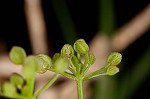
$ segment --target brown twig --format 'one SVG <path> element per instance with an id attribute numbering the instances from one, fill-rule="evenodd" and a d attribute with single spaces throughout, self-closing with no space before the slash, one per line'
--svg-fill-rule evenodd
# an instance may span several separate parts
<path id="1" fill-rule="evenodd" d="M 145 31 L 147 31 L 150 27 L 150 3 L 145 9 L 134 18 L 129 22 L 116 31 L 115 35 L 113 36 L 111 44 L 113 49 L 113 50 L 120 51 L 124 50 L 126 48 L 131 44 L 145 33 Z"/>
<path id="2" fill-rule="evenodd" d="M 110 51 L 121 51 L 128 47 L 128 46 L 136 40 L 146 32 L 150 27 L 150 5 L 148 5 L 145 9 L 129 22 L 127 23 L 115 32 L 115 33 L 110 40 L 109 38 L 108 40 L 107 36 L 103 35 L 99 35 L 99 34 L 94 37 L 90 44 L 90 49 L 91 53 L 95 53 L 96 59 L 96 61 L 93 67 L 96 67 L 91 69 L 95 69 L 104 64 L 107 56 Z M 101 54 L 101 58 L 100 56 Z"/>
<path id="3" fill-rule="evenodd" d="M 48 53 L 47 43 L 46 32 L 46 28 L 44 20 L 44 17 L 42 11 L 41 4 L 41 0 L 25 0 L 25 11 L 27 22 L 28 29 L 29 31 L 30 39 L 32 47 L 32 50 L 34 54 L 43 53 Z"/>

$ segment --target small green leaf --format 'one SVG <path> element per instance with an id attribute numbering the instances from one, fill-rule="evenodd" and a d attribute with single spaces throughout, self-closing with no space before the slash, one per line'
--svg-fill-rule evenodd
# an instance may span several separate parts
<path id="1" fill-rule="evenodd" d="M 74 53 L 73 47 L 71 45 L 67 44 L 66 44 L 62 47 L 61 51 L 61 55 L 66 58 L 69 59 L 71 59 L 73 57 Z"/>
<path id="2" fill-rule="evenodd" d="M 108 68 L 106 74 L 110 75 L 110 76 L 114 75 L 119 72 L 119 68 L 115 66 L 111 66 L 109 67 Z"/>
<path id="3" fill-rule="evenodd" d="M 24 82 L 24 78 L 20 75 L 16 73 L 13 73 L 10 78 L 10 82 L 16 86 L 16 87 L 23 86 Z"/>
<path id="4" fill-rule="evenodd" d="M 12 47 L 12 48 L 9 54 L 10 59 L 13 63 L 18 64 L 23 64 L 25 60 L 26 56 L 25 50 L 23 48 L 16 46 Z"/>
<path id="5" fill-rule="evenodd" d="M 74 44 L 74 50 L 78 53 L 82 55 L 85 55 L 87 52 L 88 54 L 89 48 L 84 39 L 78 39 Z"/>
<path id="6" fill-rule="evenodd" d="M 107 63 L 112 66 L 116 66 L 117 65 L 121 62 L 122 58 L 122 55 L 120 53 L 116 52 L 112 52 L 108 57 L 107 59 Z"/>
<path id="7" fill-rule="evenodd" d="M 28 96 L 29 93 L 28 92 L 29 89 L 28 86 L 23 86 L 23 88 L 21 90 L 21 94 L 24 96 Z"/>
<path id="8" fill-rule="evenodd" d="M 57 73 L 61 73 L 65 71 L 68 67 L 69 63 L 68 60 L 62 57 L 60 57 L 55 61 L 54 66 L 54 68 Z"/>
<path id="9" fill-rule="evenodd" d="M 52 62 L 54 63 L 61 55 L 60 53 L 55 53 L 52 58 Z"/>

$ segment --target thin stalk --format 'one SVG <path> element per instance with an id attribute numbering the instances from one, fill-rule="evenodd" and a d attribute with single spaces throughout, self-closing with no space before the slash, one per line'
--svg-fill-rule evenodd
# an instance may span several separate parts
<path id="1" fill-rule="evenodd" d="M 84 64 L 82 70 L 81 71 L 81 75 L 84 75 L 89 68 L 90 65 L 88 64 L 89 58 L 89 54 L 87 53 L 86 52 Z"/>
<path id="2" fill-rule="evenodd" d="M 28 91 L 28 95 L 30 98 L 33 94 L 34 88 L 35 78 L 33 77 L 34 78 L 29 78 L 27 79 Z"/>
<path id="3" fill-rule="evenodd" d="M 82 79 L 85 80 L 86 80 L 96 77 L 103 75 L 106 75 L 106 73 L 105 73 L 109 65 L 107 66 L 105 66 L 87 75 Z"/>
<path id="4" fill-rule="evenodd" d="M 58 77 L 58 74 L 56 72 L 51 79 L 40 89 L 36 91 L 34 96 L 36 97 L 40 94 L 47 89 L 55 82 Z"/>
<path id="5" fill-rule="evenodd" d="M 61 75 L 74 80 L 76 79 L 74 75 L 70 73 L 66 72 L 62 72 L 64 73 L 60 73 Z"/>
<path id="6" fill-rule="evenodd" d="M 64 73 L 58 73 L 61 74 L 63 76 L 64 76 L 71 79 L 75 80 L 75 76 L 73 74 L 66 72 L 62 72 Z M 49 69 L 49 71 L 55 72 L 55 70 L 53 69 Z"/>
<path id="7" fill-rule="evenodd" d="M 76 75 L 77 73 L 75 72 L 77 72 L 76 68 L 72 62 L 70 58 L 69 61 L 71 65 L 73 70 L 73 74 Z"/>
<path id="8" fill-rule="evenodd" d="M 78 79 L 76 80 L 77 86 L 78 99 L 84 99 L 83 86 L 83 80 L 82 79 Z"/>

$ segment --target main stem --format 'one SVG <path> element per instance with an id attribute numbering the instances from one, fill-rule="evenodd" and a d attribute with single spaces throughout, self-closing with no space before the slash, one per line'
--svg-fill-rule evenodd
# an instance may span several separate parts
<path id="1" fill-rule="evenodd" d="M 83 86 L 83 80 L 81 79 L 77 79 L 76 84 L 77 82 L 77 87 L 78 99 L 84 99 Z"/>

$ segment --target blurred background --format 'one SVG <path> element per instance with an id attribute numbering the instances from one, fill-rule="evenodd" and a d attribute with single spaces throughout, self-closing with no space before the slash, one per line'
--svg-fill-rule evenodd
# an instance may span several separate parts
<path id="1" fill-rule="evenodd" d="M 1 0 L 0 3 L 0 44 L 0 83 L 7 81 L 9 77 L 12 72 L 16 72 L 21 73 L 20 67 L 16 66 L 9 61 L 8 54 L 12 46 L 19 46 L 23 47 L 26 51 L 28 55 L 31 54 L 45 53 L 51 56 L 55 53 L 60 51 L 62 46 L 66 43 L 73 44 L 73 42 L 79 38 L 83 38 L 89 44 L 90 48 L 90 52 L 96 56 L 96 60 L 95 64 L 91 67 L 89 72 L 93 71 L 104 66 L 106 58 L 109 53 L 113 51 L 117 51 L 121 53 L 123 57 L 123 59 L 119 66 L 120 72 L 114 76 L 110 77 L 103 77 L 91 80 L 92 81 L 86 81 L 84 87 L 85 99 L 140 99 L 144 97 L 149 97 L 150 81 L 150 5 L 149 0 Z M 77 99 L 76 88 L 75 82 L 62 77 L 59 78 L 55 84 L 40 96 L 39 99 Z M 48 80 L 52 73 L 47 73 L 42 75 L 38 75 L 36 82 L 36 89 L 40 86 L 46 81 Z M 0 99 L 5 99 L 1 97 Z"/>

